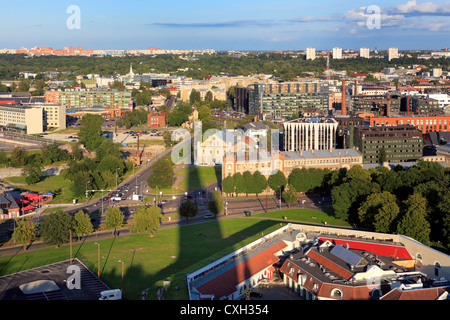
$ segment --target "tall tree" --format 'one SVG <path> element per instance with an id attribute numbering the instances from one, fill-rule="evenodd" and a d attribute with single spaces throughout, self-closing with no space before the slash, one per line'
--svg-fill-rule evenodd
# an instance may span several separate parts
<path id="1" fill-rule="evenodd" d="M 169 188 L 173 185 L 174 179 L 174 172 L 172 164 L 169 159 L 165 158 L 160 158 L 157 162 L 153 164 L 150 174 L 147 180 L 148 185 L 152 188 L 157 188 L 161 189 L 165 188 Z"/>
<path id="2" fill-rule="evenodd" d="M 91 223 L 89 214 L 85 213 L 84 211 L 80 210 L 74 216 L 74 223 L 73 230 L 75 235 L 80 239 L 82 236 L 87 235 L 93 232 L 94 230 L 92 223 Z"/>
<path id="3" fill-rule="evenodd" d="M 227 194 L 234 192 L 234 180 L 232 175 L 230 175 L 226 177 L 222 180 L 222 191 Z"/>
<path id="4" fill-rule="evenodd" d="M 26 249 L 26 245 L 30 243 L 35 240 L 36 236 L 36 231 L 35 227 L 31 218 L 24 218 L 26 219 L 21 219 L 17 220 L 17 225 L 14 232 L 12 236 L 17 242 L 23 244 L 24 248 L 25 251 Z"/>
<path id="5" fill-rule="evenodd" d="M 45 216 L 44 220 L 40 223 L 39 227 L 41 235 L 43 238 L 45 243 L 58 246 L 65 243 L 69 242 L 70 238 L 70 232 L 73 227 L 73 218 L 69 214 L 65 212 L 60 209 L 54 213 L 47 216 Z"/>
<path id="6" fill-rule="evenodd" d="M 269 186 L 274 192 L 279 194 L 280 196 L 284 189 L 287 184 L 287 180 L 284 174 L 281 170 L 277 170 L 277 172 L 276 173 L 269 176 L 268 183 Z"/>
<path id="7" fill-rule="evenodd" d="M 396 227 L 394 222 L 398 215 L 400 210 L 396 202 L 396 196 L 386 191 L 372 194 L 371 193 L 358 209 L 358 213 L 361 225 L 378 232 L 386 233 L 389 232 L 394 232 Z"/>
<path id="8" fill-rule="evenodd" d="M 157 205 L 149 207 L 143 206 L 138 207 L 134 215 L 133 220 L 133 224 L 131 228 L 131 232 L 136 233 L 145 232 L 149 232 L 150 235 L 153 235 L 155 230 L 157 230 L 160 226 L 161 216 L 162 218 L 161 210 Z"/>
<path id="9" fill-rule="evenodd" d="M 284 190 L 282 195 L 283 197 L 283 198 L 288 205 L 289 209 L 291 207 L 289 206 L 297 200 L 297 198 L 296 193 L 294 188 L 290 185 L 288 185 L 288 187 Z"/>
<path id="10" fill-rule="evenodd" d="M 220 191 L 216 190 L 218 191 L 214 191 L 213 190 L 211 199 L 208 203 L 208 209 L 213 213 L 216 215 L 219 214 L 223 214 L 225 210 L 225 203 Z"/>
<path id="11" fill-rule="evenodd" d="M 179 213 L 181 216 L 186 218 L 187 224 L 188 222 L 190 217 L 193 217 L 197 215 L 199 211 L 198 206 L 197 204 L 193 202 L 188 199 L 189 200 L 184 201 L 179 208 Z"/>
<path id="12" fill-rule="evenodd" d="M 107 229 L 113 229 L 113 234 L 115 234 L 116 230 L 122 227 L 124 222 L 124 215 L 121 211 L 119 207 L 113 207 L 106 210 L 105 214 L 106 218 L 105 219 L 105 224 Z"/>
<path id="13" fill-rule="evenodd" d="M 79 141 L 85 146 L 87 150 L 94 151 L 102 142 L 106 138 L 102 136 L 102 126 L 104 119 L 102 116 L 93 114 L 86 114 L 81 120 L 78 136 L 79 136 Z"/>
<path id="14" fill-rule="evenodd" d="M 28 185 L 35 184 L 40 181 L 43 174 L 43 167 L 41 164 L 35 163 L 32 163 L 25 165 L 23 169 L 22 170 L 22 174 L 25 178 L 25 180 Z"/>
<path id="15" fill-rule="evenodd" d="M 414 192 L 404 203 L 405 211 L 401 219 L 398 224 L 397 228 L 397 232 L 401 234 L 412 238 L 428 246 L 430 234 L 430 225 L 427 220 L 427 216 L 426 199 L 420 195 Z"/>

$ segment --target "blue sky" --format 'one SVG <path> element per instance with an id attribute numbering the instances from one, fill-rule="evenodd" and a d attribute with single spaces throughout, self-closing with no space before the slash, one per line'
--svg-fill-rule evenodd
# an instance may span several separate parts
<path id="1" fill-rule="evenodd" d="M 400 49 L 438 49 L 449 47 L 450 15 L 450 0 L 355 0 L 325 0 L 305 1 L 283 0 L 279 1 L 251 0 L 206 1 L 202 0 L 179 1 L 141 0 L 118 1 L 114 0 L 50 0 L 46 1 L 26 0 L 14 0 L 2 4 L 1 37 L 0 48 L 50 46 L 56 49 L 71 45 L 82 46 L 87 49 L 145 49 L 149 47 L 159 47 L 165 49 L 263 50 L 303 50 L 308 47 L 314 47 L 320 50 L 328 50 L 334 47 L 341 47 L 345 49 L 358 49 L 362 47 L 385 49 L 394 46 Z M 67 29 L 66 21 L 72 16 L 66 10 L 71 4 L 80 8 L 80 29 Z M 375 11 L 367 11 L 373 5 L 380 9 L 378 16 Z M 368 28 L 368 20 L 370 25 L 377 28 Z M 379 20 L 379 29 L 375 26 Z"/>

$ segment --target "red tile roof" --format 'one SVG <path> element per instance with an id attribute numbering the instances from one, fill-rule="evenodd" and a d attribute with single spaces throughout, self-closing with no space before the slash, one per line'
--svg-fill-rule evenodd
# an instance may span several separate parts
<path id="1" fill-rule="evenodd" d="M 351 272 L 340 266 L 334 262 L 321 255 L 315 251 L 311 248 L 306 254 L 306 256 L 310 257 L 310 258 L 324 266 L 342 277 L 347 280 L 351 278 L 354 274 Z"/>
<path id="2" fill-rule="evenodd" d="M 201 294 L 214 294 L 215 299 L 230 295 L 236 291 L 236 286 L 252 276 L 279 261 L 279 259 L 274 255 L 288 245 L 282 241 L 264 251 L 239 264 L 233 268 L 219 275 L 208 282 L 196 288 Z"/>
<path id="3" fill-rule="evenodd" d="M 380 300 L 435 300 L 441 295 L 445 292 L 445 288 L 440 287 L 438 288 L 429 288 L 419 289 L 403 290 L 399 288 L 395 288 L 382 297 L 381 296 Z"/>

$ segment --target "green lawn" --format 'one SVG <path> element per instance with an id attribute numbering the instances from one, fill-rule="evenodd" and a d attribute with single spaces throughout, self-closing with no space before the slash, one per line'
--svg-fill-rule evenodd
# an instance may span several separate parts
<path id="1" fill-rule="evenodd" d="M 284 216 L 286 216 L 287 220 L 308 223 L 317 223 L 323 225 L 326 221 L 328 225 L 335 226 L 339 226 L 350 227 L 350 224 L 345 221 L 340 220 L 335 218 L 334 216 L 321 211 L 309 209 L 291 209 L 289 210 L 283 210 L 279 211 L 257 214 L 252 215 L 255 217 L 267 218 L 276 219 L 283 219 Z"/>
<path id="2" fill-rule="evenodd" d="M 51 192 L 55 194 L 54 200 L 52 202 L 53 204 L 64 203 L 72 203 L 73 197 L 73 192 L 69 189 L 72 183 L 70 180 L 64 179 L 62 176 L 58 175 L 56 176 L 50 176 L 46 177 L 40 182 L 33 185 L 29 185 L 25 182 L 25 178 L 21 176 L 17 177 L 5 178 L 5 182 L 14 187 L 21 188 L 40 193 Z"/>
<path id="3" fill-rule="evenodd" d="M 188 191 L 192 191 L 203 188 L 216 182 L 221 176 L 221 169 L 220 165 L 215 167 L 187 167 L 182 169 L 175 174 L 178 176 L 185 176 L 185 178 L 180 182 L 179 187 L 184 190 Z"/>
<path id="4" fill-rule="evenodd" d="M 100 263 L 101 279 L 113 288 L 121 288 L 122 265 L 119 260 L 124 262 L 124 299 L 135 300 L 139 299 L 142 291 L 150 287 L 148 298 L 155 299 L 155 292 L 165 279 L 172 282 L 165 295 L 166 300 L 188 300 L 185 275 L 196 270 L 201 267 L 261 237 L 261 233 L 267 234 L 281 227 L 279 221 L 252 219 L 226 219 L 224 220 L 175 228 L 159 230 L 154 237 L 149 237 L 146 233 L 96 241 L 100 244 Z M 70 251 L 68 246 L 53 248 L 7 257 L 0 257 L 0 274 L 5 275 L 51 263 L 61 261 L 69 258 Z M 97 272 L 97 245 L 93 242 L 74 244 L 72 250 L 73 256 L 78 258 L 95 273 Z"/>

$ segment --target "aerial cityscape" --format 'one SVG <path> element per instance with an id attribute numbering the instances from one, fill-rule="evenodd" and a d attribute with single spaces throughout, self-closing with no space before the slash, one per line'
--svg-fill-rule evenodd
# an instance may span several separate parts
<path id="1" fill-rule="evenodd" d="M 44 5 L 29 1 L 20 9 L 12 2 L 4 5 L 5 18 L 0 24 L 10 36 L 0 46 L 0 300 L 16 301 L 65 300 L 165 300 L 187 302 L 170 311 L 177 315 L 212 316 L 240 314 L 274 315 L 272 301 L 282 301 L 298 307 L 310 300 L 450 300 L 450 51 L 448 42 L 450 2 L 410 0 L 359 4 L 327 0 L 318 4 L 301 1 L 231 1 L 218 4 L 200 0 L 167 4 L 135 1 L 105 4 L 80 0 L 77 4 L 53 0 Z M 20 13 L 24 23 L 18 27 L 11 18 Z M 212 301 L 230 301 L 230 305 L 207 304 Z M 234 303 L 251 300 L 239 310 Z"/>

